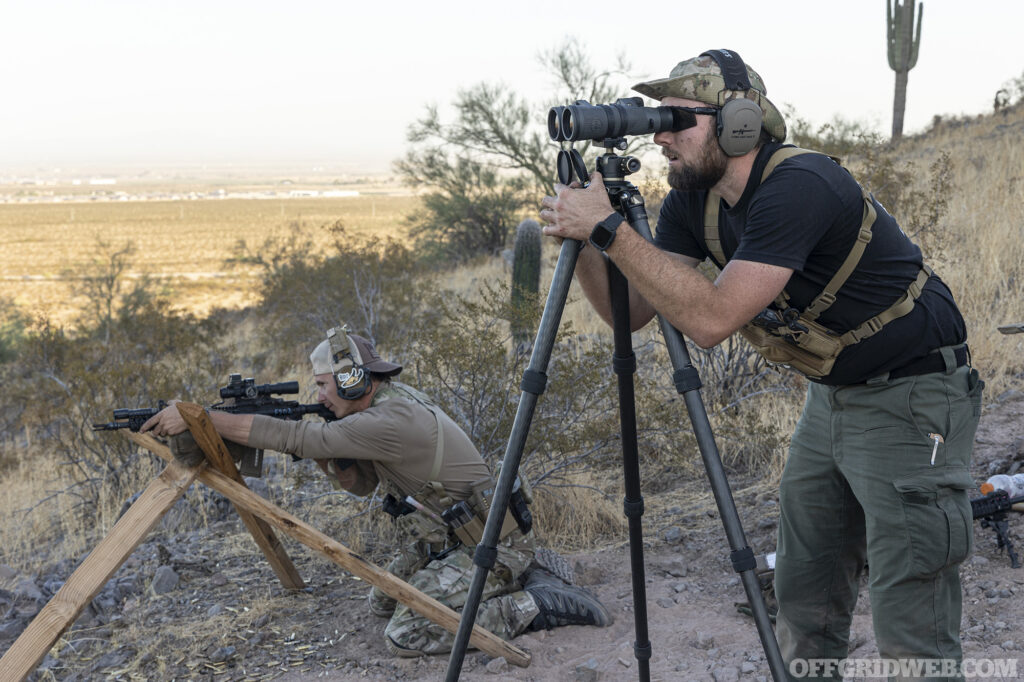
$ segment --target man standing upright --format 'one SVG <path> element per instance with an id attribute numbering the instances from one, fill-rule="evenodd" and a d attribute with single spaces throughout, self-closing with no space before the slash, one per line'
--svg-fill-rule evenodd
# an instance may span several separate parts
<path id="1" fill-rule="evenodd" d="M 860 574 L 867 562 L 876 641 L 884 659 L 922 659 L 933 672 L 962 657 L 959 634 L 961 599 L 958 569 L 971 547 L 972 516 L 966 490 L 973 485 L 968 470 L 984 385 L 970 366 L 964 322 L 948 288 L 922 261 L 922 255 L 884 208 L 830 157 L 783 145 L 787 131 L 781 114 L 767 98 L 763 80 L 731 50 L 713 50 L 679 63 L 668 77 L 637 84 L 635 90 L 675 109 L 689 125 L 653 136 L 667 160 L 671 190 L 661 208 L 654 245 L 648 242 L 613 212 L 599 173 L 586 188 L 556 185 L 556 196 L 543 199 L 545 234 L 589 242 L 578 260 L 576 275 L 593 307 L 611 325 L 606 256 L 629 278 L 631 327 L 639 330 L 657 313 L 703 348 L 712 347 L 739 330 L 769 361 L 796 369 L 810 378 L 805 407 L 795 432 L 780 486 L 780 518 L 776 573 L 779 641 L 785 661 L 845 658 Z M 694 268 L 708 257 L 722 270 L 713 282 Z"/>

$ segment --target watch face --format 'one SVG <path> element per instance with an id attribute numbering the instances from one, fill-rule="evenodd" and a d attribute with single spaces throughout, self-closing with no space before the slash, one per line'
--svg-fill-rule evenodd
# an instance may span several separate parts
<path id="1" fill-rule="evenodd" d="M 600 223 L 595 226 L 590 236 L 589 240 L 592 245 L 596 248 L 603 251 L 609 247 L 613 240 L 615 235 L 615 231 L 609 229 L 604 224 Z"/>
<path id="2" fill-rule="evenodd" d="M 606 250 L 614 240 L 618 226 L 624 219 L 617 214 L 612 214 L 607 218 L 596 224 L 592 231 L 588 241 L 596 248 L 602 251 Z"/>

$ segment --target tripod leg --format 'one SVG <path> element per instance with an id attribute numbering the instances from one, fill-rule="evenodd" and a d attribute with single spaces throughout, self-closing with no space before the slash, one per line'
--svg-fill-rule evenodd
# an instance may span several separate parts
<path id="1" fill-rule="evenodd" d="M 673 378 L 678 392 L 683 396 L 698 445 L 730 547 L 733 567 L 739 574 L 750 604 L 761 642 L 773 679 L 777 682 L 787 681 L 786 669 L 761 591 L 755 570 L 756 562 L 752 551 L 747 544 L 735 504 L 700 392 L 701 383 L 696 370 L 692 365 L 681 333 L 659 315 L 658 318 L 674 370 Z M 634 229 L 649 241 L 653 240 L 642 201 L 623 199 L 627 218 Z"/>
<path id="2" fill-rule="evenodd" d="M 546 372 L 582 243 L 568 239 L 563 241 L 528 366 L 521 382 L 522 392 L 493 497 L 492 504 L 481 540 L 474 554 L 474 562 L 476 566 L 451 652 L 446 675 L 446 682 L 454 682 L 458 680 L 488 573 L 495 564 L 497 541 L 519 467 L 538 397 L 544 391 L 547 377 Z"/>
<path id="3" fill-rule="evenodd" d="M 636 359 L 632 349 L 628 283 L 619 269 L 609 259 L 608 273 L 614 337 L 613 368 L 618 377 L 619 400 L 625 497 L 624 510 L 628 523 L 635 630 L 634 655 L 638 662 L 638 677 L 643 682 L 650 681 L 650 662 L 652 647 L 649 641 L 642 526 L 642 517 L 644 510 L 639 468 L 634 382 Z"/>

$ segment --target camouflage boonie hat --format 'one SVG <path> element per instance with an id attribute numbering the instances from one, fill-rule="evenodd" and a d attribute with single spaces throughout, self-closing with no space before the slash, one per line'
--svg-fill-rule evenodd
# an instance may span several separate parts
<path id="1" fill-rule="evenodd" d="M 633 85 L 634 90 L 653 99 L 660 100 L 665 97 L 676 97 L 696 100 L 713 106 L 722 107 L 728 100 L 744 97 L 757 103 L 763 112 L 762 127 L 777 141 L 784 141 L 787 133 L 785 122 L 780 112 L 766 96 L 766 89 L 760 76 L 747 64 L 746 69 L 752 88 L 746 91 L 726 90 L 724 77 L 716 61 L 710 56 L 702 56 L 679 62 L 672 70 L 668 78 L 656 79 Z"/>

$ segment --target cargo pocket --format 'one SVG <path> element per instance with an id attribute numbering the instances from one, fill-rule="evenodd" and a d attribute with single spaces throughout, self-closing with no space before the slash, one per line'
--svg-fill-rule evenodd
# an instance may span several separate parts
<path id="1" fill-rule="evenodd" d="M 967 491 L 973 484 L 966 467 L 943 467 L 926 470 L 892 482 L 901 499 L 911 554 L 910 561 L 911 577 L 925 577 L 933 575 L 944 568 L 958 564 L 970 554 L 972 543 L 972 518 Z"/>

